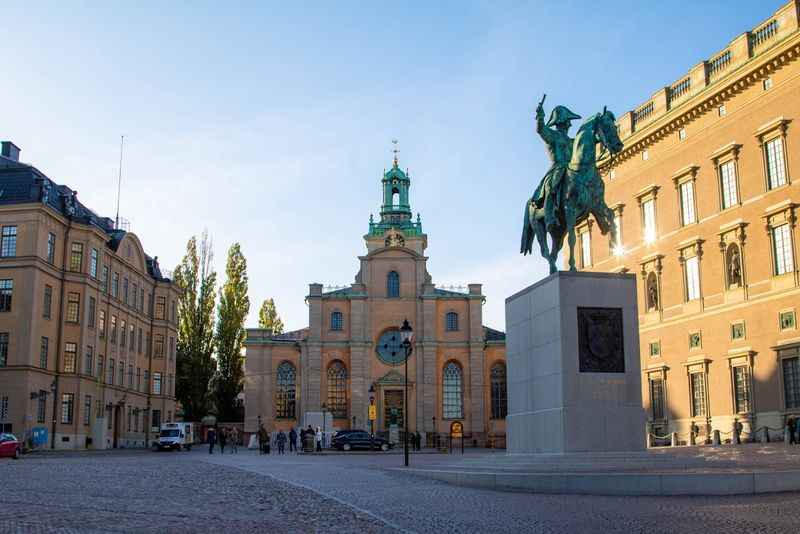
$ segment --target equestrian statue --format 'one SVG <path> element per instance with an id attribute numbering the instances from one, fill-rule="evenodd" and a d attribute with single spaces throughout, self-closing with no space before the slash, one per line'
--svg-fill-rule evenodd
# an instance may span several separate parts
<path id="1" fill-rule="evenodd" d="M 569 245 L 569 271 L 575 271 L 574 249 L 576 241 L 575 226 L 590 215 L 594 217 L 603 235 L 607 234 L 614 228 L 614 214 L 604 201 L 604 184 L 597 170 L 597 161 L 608 152 L 611 158 L 622 150 L 623 144 L 619 138 L 614 114 L 604 107 L 603 111 L 586 119 L 579 128 L 574 139 L 568 136 L 571 121 L 582 118 L 564 106 L 557 106 L 552 110 L 548 123 L 544 122 L 544 95 L 536 110 L 536 130 L 543 140 L 552 163 L 549 169 L 537 187 L 531 199 L 526 202 L 520 252 L 525 255 L 531 253 L 534 239 L 538 240 L 542 256 L 548 261 L 551 274 L 557 271 L 556 261 L 566 234 Z M 611 232 L 613 241 L 618 232 Z M 597 154 L 598 145 L 602 152 Z M 547 242 L 550 235 L 551 245 Z"/>

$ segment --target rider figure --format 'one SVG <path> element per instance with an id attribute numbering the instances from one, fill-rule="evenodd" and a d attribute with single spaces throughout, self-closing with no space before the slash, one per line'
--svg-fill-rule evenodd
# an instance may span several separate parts
<path id="1" fill-rule="evenodd" d="M 544 207 L 547 230 L 551 230 L 559 224 L 556 215 L 556 209 L 561 201 L 561 183 L 572 155 L 573 143 L 573 138 L 569 137 L 568 132 L 572 120 L 581 118 L 564 106 L 559 105 L 554 108 L 547 123 L 544 122 L 543 98 L 536 110 L 537 132 L 545 142 L 552 164 L 537 188 L 531 201 L 539 208 Z"/>

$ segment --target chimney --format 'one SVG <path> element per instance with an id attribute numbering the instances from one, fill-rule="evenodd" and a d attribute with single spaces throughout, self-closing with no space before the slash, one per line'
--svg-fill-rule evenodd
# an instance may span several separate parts
<path id="1" fill-rule="evenodd" d="M 0 145 L 0 155 L 13 161 L 19 162 L 19 158 L 20 148 L 16 146 L 13 142 L 9 141 L 3 141 Z"/>

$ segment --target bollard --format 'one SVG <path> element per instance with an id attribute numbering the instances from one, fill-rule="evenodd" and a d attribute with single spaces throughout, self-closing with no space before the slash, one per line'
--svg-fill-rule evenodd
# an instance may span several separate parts
<path id="1" fill-rule="evenodd" d="M 712 445 L 715 446 L 719 446 L 720 444 L 720 431 L 718 430 L 713 430 L 713 438 Z"/>
<path id="2" fill-rule="evenodd" d="M 671 446 L 674 447 L 678 446 L 678 436 L 677 432 L 673 432 L 671 435 Z"/>

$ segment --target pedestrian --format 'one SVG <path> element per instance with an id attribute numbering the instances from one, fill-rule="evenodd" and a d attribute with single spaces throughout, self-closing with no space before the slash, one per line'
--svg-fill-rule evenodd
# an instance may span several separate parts
<path id="1" fill-rule="evenodd" d="M 238 454 L 238 447 L 239 437 L 238 428 L 233 427 L 231 431 L 231 454 L 235 453 Z"/>
<path id="2" fill-rule="evenodd" d="M 316 441 L 316 452 L 322 452 L 322 441 L 323 435 L 322 431 L 320 427 L 317 427 L 315 435 Z"/>
<path id="3" fill-rule="evenodd" d="M 418 451 L 421 451 L 421 434 L 417 431 L 415 435 L 416 446 L 416 450 Z"/>
<path id="4" fill-rule="evenodd" d="M 260 454 L 265 454 L 266 450 L 266 445 L 268 437 L 265 429 L 263 424 L 259 427 L 258 434 L 259 448 Z"/>
<path id="5" fill-rule="evenodd" d="M 207 437 L 209 445 L 209 454 L 213 454 L 214 447 L 216 443 L 216 433 L 213 427 L 208 429 Z"/>
<path id="6" fill-rule="evenodd" d="M 316 435 L 313 427 L 309 424 L 306 431 L 306 441 L 304 442 L 304 446 L 307 452 L 314 452 L 315 447 Z"/>
<path id="7" fill-rule="evenodd" d="M 218 441 L 220 450 L 220 454 L 224 454 L 224 450 L 227 440 L 227 431 L 224 427 L 219 433 Z"/>
<path id="8" fill-rule="evenodd" d="M 279 456 L 285 454 L 285 444 L 287 440 L 287 436 L 281 428 L 276 437 L 276 442 Z"/>
<path id="9" fill-rule="evenodd" d="M 294 427 L 293 426 L 290 430 L 289 435 L 289 444 L 290 452 L 294 452 L 297 453 L 297 440 L 298 436 L 296 431 Z"/>
<path id="10" fill-rule="evenodd" d="M 795 436 L 796 426 L 797 428 L 797 422 L 795 418 L 792 417 L 787 419 L 787 429 L 789 436 L 789 444 L 797 444 Z"/>

